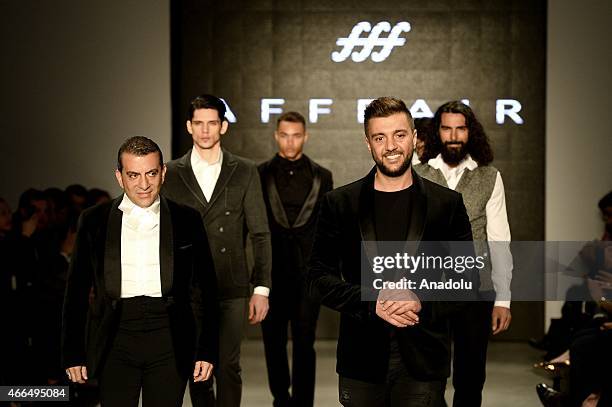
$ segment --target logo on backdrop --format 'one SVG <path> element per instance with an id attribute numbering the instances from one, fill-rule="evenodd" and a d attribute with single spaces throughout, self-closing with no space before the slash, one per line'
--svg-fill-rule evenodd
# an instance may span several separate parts
<path id="1" fill-rule="evenodd" d="M 335 62 L 343 62 L 350 56 L 354 62 L 364 62 L 369 56 L 373 62 L 381 62 L 388 58 L 394 47 L 402 47 L 405 43 L 407 39 L 399 37 L 402 33 L 411 31 L 411 24 L 405 21 L 397 23 L 392 29 L 390 23 L 386 21 L 379 22 L 374 27 L 368 22 L 363 21 L 356 24 L 347 38 L 337 38 L 336 45 L 343 47 L 339 52 L 337 51 L 332 52 L 331 59 Z M 381 37 L 381 33 L 389 33 L 388 37 Z M 380 47 L 379 51 L 373 51 L 375 47 Z M 365 33 L 370 33 L 367 37 L 361 35 Z M 355 49 L 361 47 L 360 50 L 354 51 Z"/>

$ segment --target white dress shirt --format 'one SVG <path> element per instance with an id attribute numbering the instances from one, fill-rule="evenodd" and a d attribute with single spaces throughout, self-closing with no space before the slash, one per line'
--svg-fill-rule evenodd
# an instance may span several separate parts
<path id="1" fill-rule="evenodd" d="M 210 163 L 200 157 L 199 153 L 193 148 L 190 159 L 192 168 L 197 181 L 207 201 L 210 201 L 211 198 L 220 173 L 223 159 L 223 154 L 221 149 L 219 149 L 219 157 L 214 161 Z"/>
<path id="2" fill-rule="evenodd" d="M 497 296 L 505 300 L 495 300 L 495 305 L 510 308 L 510 299 L 511 293 L 510 286 L 512 277 L 513 261 L 509 246 L 511 235 L 507 216 L 504 187 L 501 175 L 498 170 L 494 187 L 485 209 L 487 219 L 486 232 L 488 241 L 501 242 L 506 242 L 506 244 L 500 243 L 490 245 L 491 263 L 491 279 Z M 462 176 L 466 169 L 471 171 L 479 166 L 468 153 L 465 159 L 454 168 L 445 163 L 440 154 L 435 158 L 431 159 L 427 162 L 432 168 L 441 170 L 449 188 L 455 190 Z"/>
<path id="3" fill-rule="evenodd" d="M 190 160 L 193 171 L 197 181 L 207 201 L 210 201 L 216 184 L 220 175 L 223 159 L 223 153 L 221 149 L 219 149 L 219 155 L 218 159 L 211 163 L 208 162 L 200 157 L 199 153 L 193 148 L 191 153 Z M 258 286 L 254 288 L 254 293 L 268 297 L 270 290 L 268 287 Z"/>
<path id="4" fill-rule="evenodd" d="M 160 197 L 148 208 L 142 208 L 134 204 L 125 193 L 119 207 L 123 213 L 121 231 L 121 298 L 140 296 L 161 297 L 160 256 L 159 246 L 160 242 Z"/>

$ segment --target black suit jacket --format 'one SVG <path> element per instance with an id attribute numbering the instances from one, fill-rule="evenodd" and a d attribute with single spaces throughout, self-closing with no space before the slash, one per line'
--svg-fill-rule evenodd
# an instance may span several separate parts
<path id="1" fill-rule="evenodd" d="M 312 186 L 293 225 L 290 225 L 275 182 L 275 174 L 277 170 L 274 159 L 261 163 L 258 168 L 262 184 L 264 200 L 266 205 L 272 239 L 272 278 L 275 289 L 273 296 L 285 294 L 293 295 L 295 291 L 286 289 L 303 284 L 308 260 L 310 256 L 320 202 L 325 193 L 333 189 L 332 175 L 330 171 L 316 163 L 304 155 L 305 159 L 310 167 L 313 177 Z"/>
<path id="2" fill-rule="evenodd" d="M 190 162 L 191 149 L 182 157 L 167 163 L 167 170 L 162 192 L 167 198 L 196 209 L 201 215 L 208 237 L 217 275 L 220 298 L 231 298 L 248 297 L 251 292 L 249 285 L 271 287 L 271 248 L 269 227 L 256 165 L 251 161 L 237 156 L 224 149 L 221 171 L 210 200 L 207 201 L 197 181 Z M 254 267 L 252 273 L 248 270 L 245 250 L 247 233 L 250 237 L 253 249 Z"/>
<path id="3" fill-rule="evenodd" d="M 449 316 L 458 310 L 457 303 L 424 302 L 419 317 L 420 322 L 417 326 L 400 329 L 393 327 L 375 314 L 375 302 L 362 301 L 361 272 L 362 257 L 366 251 L 361 249 L 363 241 L 376 241 L 374 222 L 374 180 L 375 168 L 366 177 L 329 193 L 323 199 L 309 267 L 308 282 L 312 294 L 325 305 L 341 312 L 340 330 L 337 351 L 337 372 L 342 376 L 372 383 L 381 383 L 385 381 L 389 356 L 390 332 L 394 329 L 400 348 L 400 352 L 410 374 L 418 380 L 442 380 L 450 374 Z M 470 223 L 460 194 L 422 178 L 413 172 L 414 199 L 412 203 L 407 241 L 449 241 L 472 240 Z"/>
<path id="4" fill-rule="evenodd" d="M 121 237 L 122 211 L 118 208 L 122 197 L 83 211 L 79 221 L 76 242 L 68 274 L 63 313 L 62 340 L 63 367 L 83 365 L 87 366 L 89 378 L 95 377 L 116 331 L 121 307 Z M 194 361 L 201 360 L 216 363 L 218 352 L 218 311 L 215 274 L 206 236 L 199 214 L 194 210 L 161 197 L 160 210 L 160 272 L 162 295 L 166 301 L 170 320 L 170 326 L 178 368 L 183 372 L 192 371 Z M 89 303 L 89 294 L 92 287 L 94 296 L 93 302 Z"/>

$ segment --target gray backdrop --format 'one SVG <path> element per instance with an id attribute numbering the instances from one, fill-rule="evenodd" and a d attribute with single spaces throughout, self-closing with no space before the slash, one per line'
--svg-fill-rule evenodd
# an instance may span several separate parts
<path id="1" fill-rule="evenodd" d="M 192 144 L 185 130 L 185 113 L 190 98 L 201 93 L 212 93 L 226 100 L 237 119 L 223 139 L 224 146 L 236 153 L 259 162 L 269 158 L 276 152 L 272 136 L 277 116 L 273 114 L 267 124 L 260 120 L 262 98 L 284 98 L 283 111 L 298 110 L 308 118 L 310 98 L 331 98 L 330 114 L 320 115 L 317 123 L 307 123 L 310 136 L 305 153 L 333 172 L 336 187 L 364 176 L 373 163 L 363 141 L 363 127 L 357 120 L 357 99 L 389 95 L 400 97 L 410 106 L 418 99 L 423 99 L 432 111 L 450 99 L 468 99 L 490 137 L 496 156 L 493 165 L 500 169 L 505 183 L 509 220 L 514 240 L 542 240 L 544 236 L 544 202 L 546 1 L 479 1 L 471 0 L 403 1 L 227 1 L 222 3 L 190 0 L 172 3 L 171 17 L 173 136 L 173 157 L 181 156 Z M 401 34 L 406 44 L 393 49 L 385 61 L 376 63 L 369 59 L 358 64 L 350 59 L 336 64 L 329 56 L 340 49 L 335 40 L 348 36 L 354 25 L 365 20 L 373 24 L 387 20 L 392 26 L 404 20 L 411 24 L 410 32 Z M 496 123 L 496 99 L 514 99 L 522 104 L 520 115 L 524 122 L 520 125 L 507 117 L 504 124 Z M 514 326 L 515 337 L 523 337 L 531 330 L 541 329 L 541 318 L 532 318 L 542 307 L 517 304 L 512 308 L 517 321 L 538 321 L 525 331 Z"/>

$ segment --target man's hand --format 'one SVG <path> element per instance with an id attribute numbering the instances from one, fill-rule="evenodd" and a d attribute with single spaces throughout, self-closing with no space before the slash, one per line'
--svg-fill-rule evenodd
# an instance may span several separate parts
<path id="1" fill-rule="evenodd" d="M 268 297 L 258 294 L 253 294 L 250 300 L 249 305 L 249 317 L 248 315 L 249 323 L 252 325 L 259 323 L 266 317 L 269 308 L 269 304 Z"/>
<path id="2" fill-rule="evenodd" d="M 612 322 L 606 322 L 602 324 L 600 328 L 602 330 L 612 330 Z"/>
<path id="3" fill-rule="evenodd" d="M 412 326 L 418 323 L 419 319 L 417 314 L 421 309 L 421 304 L 417 296 L 411 290 L 380 290 L 376 305 L 376 314 L 384 320 L 397 327 L 403 327 Z"/>
<path id="4" fill-rule="evenodd" d="M 88 378 L 87 375 L 87 370 L 85 366 L 74 366 L 67 369 L 66 370 L 67 375 L 69 380 L 74 383 L 81 383 L 81 384 L 85 383 Z"/>
<path id="5" fill-rule="evenodd" d="M 510 309 L 505 307 L 499 306 L 494 306 L 492 313 L 492 331 L 494 335 L 507 330 L 509 327 L 511 320 L 511 314 Z"/>
<path id="6" fill-rule="evenodd" d="M 418 315 L 416 314 L 420 309 L 420 303 L 415 301 L 382 301 L 380 300 L 376 302 L 376 313 L 378 316 L 392 325 L 399 328 L 404 328 L 409 326 L 413 326 L 418 323 Z"/>
<path id="7" fill-rule="evenodd" d="M 204 361 L 196 361 L 193 374 L 194 382 L 199 382 L 208 380 L 211 376 L 213 370 L 213 366 L 211 363 Z"/>

